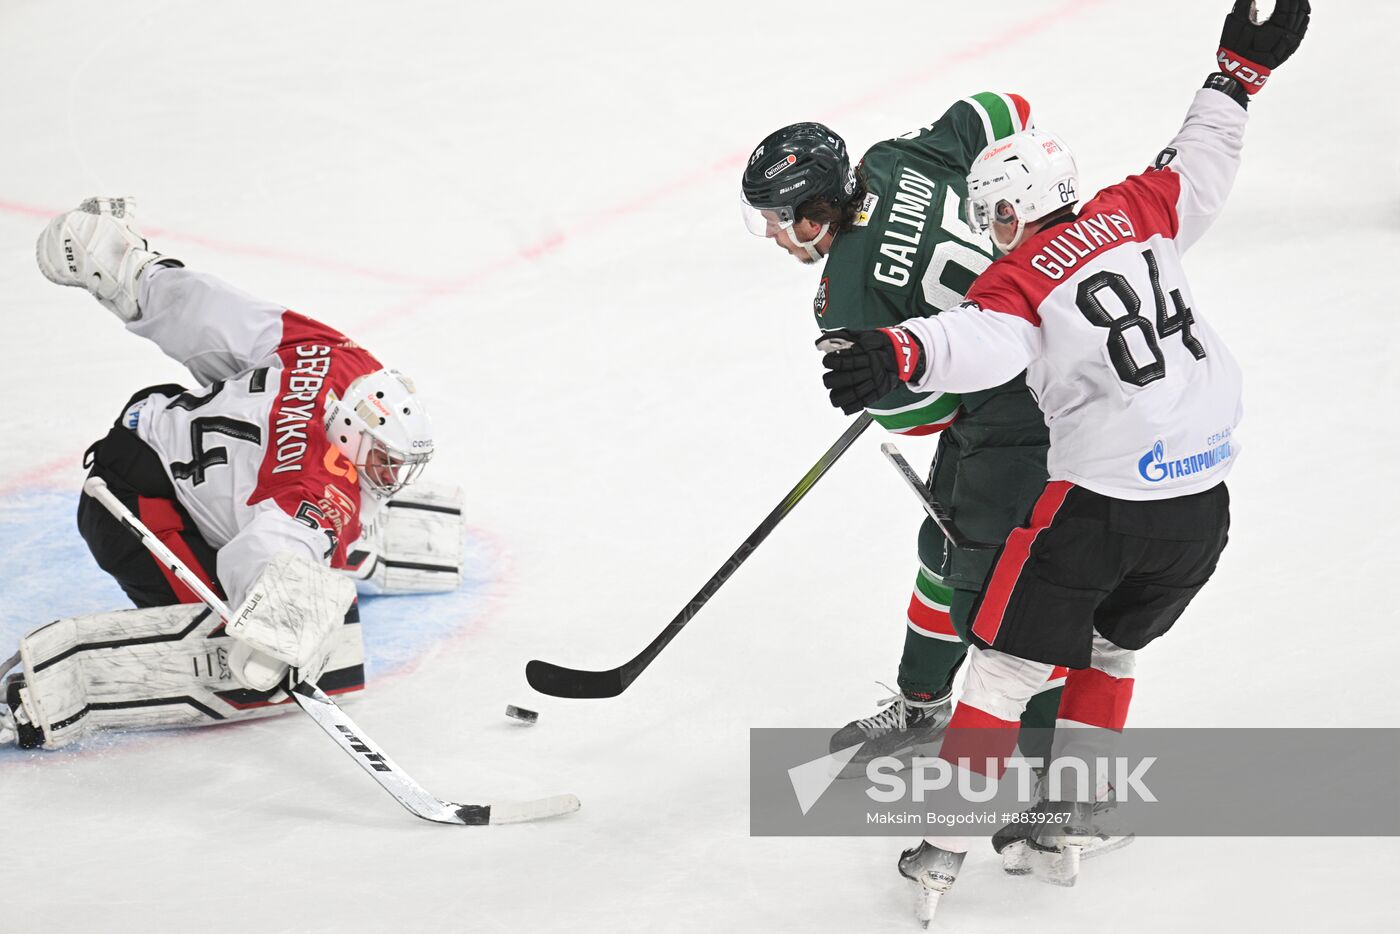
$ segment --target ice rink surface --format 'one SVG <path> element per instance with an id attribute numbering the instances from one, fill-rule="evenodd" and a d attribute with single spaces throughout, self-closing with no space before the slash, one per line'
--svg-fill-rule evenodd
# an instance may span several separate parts
<path id="1" fill-rule="evenodd" d="M 748 728 L 837 725 L 870 712 L 899 660 L 920 515 L 867 434 L 645 675 L 617 700 L 573 703 L 534 695 L 521 672 L 532 656 L 590 668 L 619 664 L 647 642 L 843 429 L 821 390 L 810 303 L 818 276 L 744 231 L 736 206 L 740 162 L 767 131 L 802 118 L 831 123 L 856 151 L 937 118 L 954 99 L 982 90 L 1018 91 L 1076 149 L 1088 191 L 1140 170 L 1171 136 L 1210 67 L 1227 0 L 799 3 L 233 3 L 0 1 L 0 296 L 8 354 L 0 514 L 8 579 L 0 588 L 0 656 L 27 630 L 52 619 L 122 605 L 71 528 L 83 453 L 135 388 L 189 377 L 82 294 L 48 285 L 33 265 L 33 242 L 47 217 L 93 194 L 134 194 L 154 247 L 340 328 L 415 377 L 434 412 L 442 445 L 428 476 L 465 487 L 472 528 L 470 581 L 458 595 L 367 604 L 371 688 L 347 709 L 436 794 L 472 802 L 574 791 L 585 809 L 563 821 L 484 829 L 439 828 L 407 817 L 300 716 L 186 733 L 111 736 L 62 753 L 0 752 L 0 932 L 904 932 L 918 929 L 894 865 L 899 839 L 755 839 L 748 836 Z M 1389 44 L 1400 29 L 1400 6 L 1381 0 L 1318 0 L 1308 41 L 1254 103 L 1242 172 L 1227 213 L 1186 259 L 1198 302 L 1246 368 L 1245 452 L 1231 479 L 1235 524 L 1220 572 L 1172 634 L 1142 654 L 1131 723 L 1142 726 L 1399 726 L 1395 582 L 1397 336 L 1392 281 L 1400 243 L 1400 167 Z M 1089 866 L 1072 891 L 1004 877 L 988 846 L 978 846 L 934 925 L 940 932 L 1394 931 L 1398 841 L 1277 839 L 1147 839 Z M 542 711 L 532 729 L 503 718 L 507 702 Z M 904 449 L 925 466 L 934 442 L 909 440 Z"/>

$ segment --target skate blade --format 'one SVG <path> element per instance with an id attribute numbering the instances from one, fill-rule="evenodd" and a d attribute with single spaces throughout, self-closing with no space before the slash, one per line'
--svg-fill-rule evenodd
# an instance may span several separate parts
<path id="1" fill-rule="evenodd" d="M 915 891 L 915 916 L 923 928 L 928 929 L 943 893 L 928 888 L 919 882 L 910 881 Z"/>
<path id="2" fill-rule="evenodd" d="M 1065 887 L 1073 887 L 1076 883 L 1080 867 L 1082 846 L 1068 844 L 1055 851 L 1040 850 L 1035 852 L 1034 874 L 1038 880 L 1054 885 Z"/>
<path id="3" fill-rule="evenodd" d="M 1130 833 L 1122 836 L 1111 836 L 1105 841 L 1098 841 L 1094 844 L 1085 847 L 1081 855 L 1081 860 L 1086 860 L 1124 848 L 1135 840 L 1135 834 Z"/>
<path id="4" fill-rule="evenodd" d="M 1016 840 L 1005 847 L 1001 852 L 1003 872 L 1015 876 L 1023 876 L 1031 874 L 1033 865 L 1033 854 L 1028 843 L 1023 840 Z"/>
<path id="5" fill-rule="evenodd" d="M 899 760 L 899 767 L 895 772 L 901 772 L 911 768 L 913 759 L 920 757 L 928 758 L 935 755 L 941 744 L 937 741 L 933 741 L 900 748 L 891 752 L 881 753 L 881 758 L 888 757 Z M 835 777 L 839 780 L 865 778 L 867 774 L 867 767 L 872 757 L 857 755 L 840 770 Z"/>

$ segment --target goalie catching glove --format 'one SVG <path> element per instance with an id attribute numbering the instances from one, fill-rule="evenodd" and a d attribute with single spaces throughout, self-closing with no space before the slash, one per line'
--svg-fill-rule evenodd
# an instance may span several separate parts
<path id="1" fill-rule="evenodd" d="M 1309 24 L 1310 8 L 1308 0 L 1278 0 L 1271 16 L 1263 22 L 1259 20 L 1255 3 L 1250 0 L 1238 0 L 1225 19 L 1217 59 L 1221 70 L 1236 80 L 1252 95 L 1262 89 L 1273 70 L 1290 58 L 1300 45 Z"/>
<path id="2" fill-rule="evenodd" d="M 327 664 L 332 640 L 356 597 L 355 586 L 348 578 L 326 567 L 290 553 L 278 553 L 267 565 L 227 624 L 226 633 L 236 641 L 227 661 L 237 682 L 253 690 L 266 691 L 285 684 L 289 668 L 296 669 L 294 680 L 316 682 Z"/>
<path id="3" fill-rule="evenodd" d="M 823 378 L 832 405 L 849 415 L 857 412 L 887 395 L 900 384 L 918 380 L 924 373 L 924 348 L 917 338 L 903 326 L 871 330 L 840 329 L 828 332 L 816 342 L 817 348 L 825 353 L 821 361 L 828 371 Z"/>

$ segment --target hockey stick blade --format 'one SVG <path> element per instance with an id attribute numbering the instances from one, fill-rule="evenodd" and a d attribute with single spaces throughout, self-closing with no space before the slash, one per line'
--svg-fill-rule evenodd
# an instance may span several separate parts
<path id="1" fill-rule="evenodd" d="M 303 681 L 291 690 L 294 700 L 348 755 L 407 810 L 416 816 L 432 822 L 474 826 L 532 821 L 572 813 L 581 807 L 579 800 L 574 795 L 560 795 L 523 802 L 488 805 L 464 805 L 444 801 L 433 796 L 402 770 L 366 736 L 360 732 L 348 715 L 315 685 Z"/>
<path id="2" fill-rule="evenodd" d="M 654 660 L 768 536 L 784 517 L 789 514 L 828 470 L 872 422 L 870 413 L 862 412 L 784 498 L 712 576 L 681 611 L 638 655 L 617 668 L 600 671 L 573 669 L 534 659 L 526 665 L 526 680 L 535 691 L 552 696 L 581 699 L 614 697 L 622 693 Z"/>
<path id="3" fill-rule="evenodd" d="M 531 821 L 570 813 L 579 809 L 580 801 L 574 795 L 561 795 L 524 802 L 489 805 L 465 805 L 446 802 L 431 795 L 389 759 L 333 700 L 311 682 L 303 681 L 291 687 L 289 693 L 300 708 L 386 791 L 411 813 L 423 819 L 439 823 L 476 826 Z M 145 526 L 108 488 L 101 478 L 89 477 L 83 487 L 84 493 L 99 502 L 161 563 L 225 621 L 231 616 L 227 605 Z"/>
<path id="4" fill-rule="evenodd" d="M 526 677 L 529 684 L 534 690 L 551 696 L 582 699 L 597 699 L 615 697 L 623 692 L 632 678 L 623 679 L 624 667 L 602 671 L 571 669 L 540 660 L 530 660 L 526 667 Z"/>

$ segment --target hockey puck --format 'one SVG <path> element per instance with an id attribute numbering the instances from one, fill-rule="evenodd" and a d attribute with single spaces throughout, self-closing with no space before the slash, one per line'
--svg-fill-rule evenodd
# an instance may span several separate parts
<path id="1" fill-rule="evenodd" d="M 538 719 L 539 714 L 535 711 L 523 708 L 513 705 L 506 706 L 506 715 L 521 721 L 527 724 L 534 724 Z"/>

